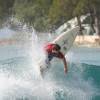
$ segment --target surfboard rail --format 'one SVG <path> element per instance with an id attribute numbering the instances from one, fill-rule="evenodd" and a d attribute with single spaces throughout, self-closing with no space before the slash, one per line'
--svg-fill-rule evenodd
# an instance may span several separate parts
<path id="1" fill-rule="evenodd" d="M 78 26 L 74 28 L 61 34 L 50 43 L 55 43 L 61 46 L 61 52 L 65 55 L 69 50 L 73 44 L 74 41 L 79 31 L 79 27 Z M 42 58 L 39 64 L 41 77 L 42 76 L 45 76 L 43 75 L 47 69 L 47 66 L 45 60 L 42 60 Z"/>
<path id="2" fill-rule="evenodd" d="M 72 29 L 62 33 L 50 43 L 55 43 L 61 46 L 61 51 L 65 54 L 71 47 L 72 46 L 74 41 L 76 37 L 79 32 L 79 26 L 77 26 L 73 28 Z"/>

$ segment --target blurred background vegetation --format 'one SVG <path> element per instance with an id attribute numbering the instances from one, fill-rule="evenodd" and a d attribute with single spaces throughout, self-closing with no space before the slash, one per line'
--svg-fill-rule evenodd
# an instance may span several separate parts
<path id="1" fill-rule="evenodd" d="M 100 0 L 0 0 L 0 25 L 1 25 L 8 20 L 8 18 L 12 17 L 16 18 L 24 23 L 28 23 L 26 24 L 33 26 L 36 30 L 41 32 L 45 32 L 57 29 L 58 27 L 74 17 L 77 17 L 78 23 L 81 30 L 81 25 L 80 16 L 84 14 L 84 15 L 88 13 L 90 14 L 89 18 L 83 23 L 89 23 L 95 32 L 96 31 L 99 36 L 100 34 Z"/>

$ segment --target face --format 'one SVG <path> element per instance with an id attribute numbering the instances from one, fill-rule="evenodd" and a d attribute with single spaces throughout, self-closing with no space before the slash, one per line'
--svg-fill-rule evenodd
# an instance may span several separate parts
<path id="1" fill-rule="evenodd" d="M 58 51 L 60 50 L 52 49 L 52 53 L 56 53 L 56 54 L 60 52 Z"/>

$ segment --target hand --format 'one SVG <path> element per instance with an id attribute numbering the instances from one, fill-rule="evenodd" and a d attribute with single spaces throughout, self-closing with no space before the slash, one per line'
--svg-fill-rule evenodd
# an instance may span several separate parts
<path id="1" fill-rule="evenodd" d="M 66 74 L 68 70 L 67 71 L 67 67 L 64 67 L 64 70 L 65 74 Z"/>

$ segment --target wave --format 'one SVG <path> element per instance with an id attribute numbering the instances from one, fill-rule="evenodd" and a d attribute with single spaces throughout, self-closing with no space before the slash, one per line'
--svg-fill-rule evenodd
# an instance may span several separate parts
<path id="1" fill-rule="evenodd" d="M 80 64 L 69 63 L 68 67 L 69 71 L 67 75 L 64 74 L 63 69 L 63 65 L 59 62 L 54 60 L 52 63 L 52 67 L 51 68 L 46 75 L 46 76 L 42 81 L 40 78 L 36 79 L 34 77 L 34 70 L 31 68 L 36 66 L 34 65 L 29 64 L 29 63 L 26 57 L 16 57 L 14 58 L 4 60 L 6 61 L 1 61 L 0 64 L 3 64 L 3 67 L 1 68 L 0 69 L 7 68 L 5 73 L 5 71 L 4 70 L 1 74 L 0 72 L 0 93 L 3 93 L 1 94 L 0 95 L 0 99 L 3 100 L 90 100 L 97 91 L 96 91 L 94 86 L 92 85 L 91 80 L 86 80 L 83 78 L 84 74 L 84 70 L 82 65 Z M 7 74 L 9 71 L 9 77 L 8 74 Z M 9 68 L 9 64 L 11 65 Z M 5 84 L 6 83 L 8 84 Z"/>

